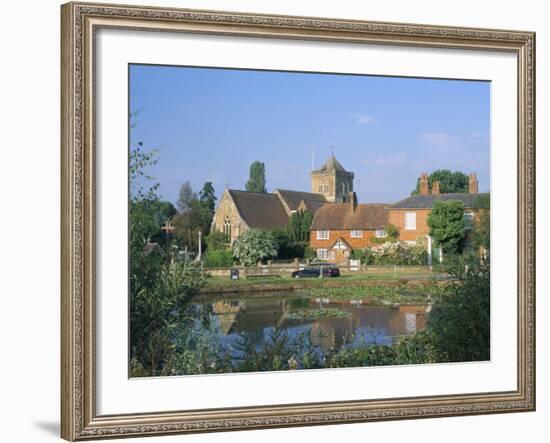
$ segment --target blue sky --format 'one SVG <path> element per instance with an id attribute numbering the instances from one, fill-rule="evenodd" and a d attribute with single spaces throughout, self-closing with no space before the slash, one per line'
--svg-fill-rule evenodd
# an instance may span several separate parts
<path id="1" fill-rule="evenodd" d="M 490 86 L 488 82 L 343 75 L 130 65 L 130 111 L 138 111 L 130 135 L 130 148 L 143 141 L 144 149 L 160 148 L 159 162 L 149 172 L 159 183 L 162 197 L 175 203 L 182 183 L 189 180 L 197 192 L 207 180 L 213 182 L 218 199 L 226 186 L 232 189 L 244 189 L 250 163 L 257 159 L 265 163 L 268 192 L 277 188 L 310 191 L 309 173 L 312 167 L 312 151 L 317 169 L 329 157 L 333 142 L 335 155 L 345 168 L 355 173 L 355 188 L 360 202 L 395 202 L 410 195 L 420 173 L 443 168 L 478 173 L 480 191 L 488 191 L 490 184 Z"/>

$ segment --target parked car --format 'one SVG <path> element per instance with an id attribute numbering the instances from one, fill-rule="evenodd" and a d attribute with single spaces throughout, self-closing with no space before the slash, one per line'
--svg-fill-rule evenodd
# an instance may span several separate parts
<path id="1" fill-rule="evenodd" d="M 340 272 L 339 268 L 332 264 L 325 264 L 327 265 L 315 266 L 310 266 L 292 273 L 292 278 L 314 278 L 319 277 L 321 273 L 321 268 L 323 273 L 323 277 L 336 277 L 340 276 Z"/>

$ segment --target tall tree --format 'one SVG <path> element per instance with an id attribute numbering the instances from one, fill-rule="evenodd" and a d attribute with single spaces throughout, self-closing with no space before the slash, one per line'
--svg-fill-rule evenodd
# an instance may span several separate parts
<path id="1" fill-rule="evenodd" d="M 199 199 L 202 205 L 207 209 L 213 214 L 215 209 L 216 201 L 217 199 L 215 195 L 215 191 L 212 182 L 205 182 L 202 189 L 199 194 Z"/>
<path id="2" fill-rule="evenodd" d="M 250 172 L 249 179 L 245 186 L 247 191 L 252 192 L 266 193 L 265 163 L 258 161 L 254 161 L 250 167 Z"/>
<path id="3" fill-rule="evenodd" d="M 179 192 L 179 196 L 177 204 L 178 210 L 182 213 L 188 212 L 191 208 L 192 202 L 198 200 L 197 194 L 193 190 L 189 181 L 187 181 L 182 184 Z"/>
<path id="4" fill-rule="evenodd" d="M 439 181 L 440 185 L 440 193 L 469 193 L 469 177 L 462 172 L 458 171 L 453 172 L 446 169 L 433 171 L 429 176 L 428 179 L 430 190 L 434 181 Z M 420 184 L 418 178 L 416 187 L 411 194 L 414 195 L 420 193 Z"/>
<path id="5" fill-rule="evenodd" d="M 289 219 L 287 230 L 289 237 L 292 242 L 309 242 L 309 232 L 313 217 L 309 211 L 297 211 L 292 214 Z"/>
<path id="6" fill-rule="evenodd" d="M 446 201 L 436 200 L 432 210 L 428 217 L 428 224 L 430 228 L 430 235 L 434 238 L 436 245 L 442 247 L 443 251 L 449 254 L 455 254 L 460 252 L 465 234 L 464 205 L 461 201 L 455 200 L 450 200 Z"/>

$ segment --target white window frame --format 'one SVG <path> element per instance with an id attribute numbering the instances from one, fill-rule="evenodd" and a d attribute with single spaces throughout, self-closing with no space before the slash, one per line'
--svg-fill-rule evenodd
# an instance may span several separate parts
<path id="1" fill-rule="evenodd" d="M 416 230 L 416 212 L 410 211 L 406 212 L 405 213 L 405 230 Z"/>
<path id="2" fill-rule="evenodd" d="M 316 236 L 317 240 L 328 240 L 330 237 L 330 231 L 327 229 L 316 230 Z"/>
<path id="3" fill-rule="evenodd" d="M 474 223 L 474 212 L 472 211 L 465 211 L 464 214 L 465 229 L 468 230 L 469 230 L 473 229 Z"/>
<path id="4" fill-rule="evenodd" d="M 353 238 L 363 238 L 363 230 L 356 229 L 358 230 L 351 230 L 350 237 Z"/>
<path id="5" fill-rule="evenodd" d="M 317 249 L 317 258 L 325 260 L 330 258 L 330 251 L 327 249 Z"/>
<path id="6" fill-rule="evenodd" d="M 386 238 L 387 236 L 385 229 L 377 229 L 375 232 L 375 237 L 378 238 Z"/>

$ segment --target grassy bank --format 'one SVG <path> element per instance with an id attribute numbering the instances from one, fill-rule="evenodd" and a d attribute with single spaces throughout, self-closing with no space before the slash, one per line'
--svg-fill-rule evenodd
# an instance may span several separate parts
<path id="1" fill-rule="evenodd" d="M 323 278 L 297 279 L 289 277 L 258 277 L 235 280 L 231 280 L 227 277 L 209 277 L 205 287 L 199 291 L 204 294 L 213 294 L 243 292 L 252 292 L 294 290 L 321 288 L 361 288 L 374 286 L 415 288 L 431 286 L 445 280 L 445 277 L 440 274 L 427 271 L 423 273 L 413 273 L 403 270 L 396 273 L 390 272 L 377 273 L 347 274 L 334 278 Z"/>

